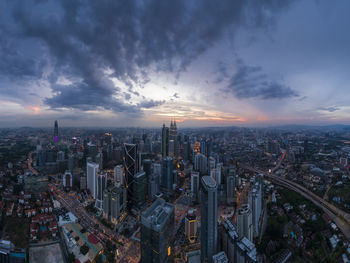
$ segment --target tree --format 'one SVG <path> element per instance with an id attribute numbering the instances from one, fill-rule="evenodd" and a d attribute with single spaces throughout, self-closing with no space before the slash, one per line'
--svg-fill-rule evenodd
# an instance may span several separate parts
<path id="1" fill-rule="evenodd" d="M 84 245 L 80 247 L 80 253 L 84 255 L 86 255 L 88 253 L 89 249 L 89 248 L 85 243 Z"/>
<path id="2" fill-rule="evenodd" d="M 68 256 L 68 263 L 74 263 L 75 259 L 75 257 L 73 253 L 69 253 Z"/>

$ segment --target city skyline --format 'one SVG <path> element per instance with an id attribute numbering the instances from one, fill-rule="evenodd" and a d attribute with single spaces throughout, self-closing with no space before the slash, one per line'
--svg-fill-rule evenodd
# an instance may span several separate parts
<path id="1" fill-rule="evenodd" d="M 346 95 L 348 82 L 349 52 L 350 36 L 345 33 L 348 24 L 347 13 L 350 3 L 344 0 L 335 2 L 302 0 L 296 1 L 222 1 L 218 4 L 210 1 L 178 1 L 174 2 L 152 1 L 105 2 L 95 3 L 44 1 L 5 1 L 0 4 L 0 10 L 5 10 L 0 19 L 0 54 L 2 58 L 0 65 L 0 127 L 51 127 L 53 120 L 58 120 L 60 127 L 133 127 L 159 127 L 164 123 L 169 126 L 171 118 L 175 118 L 180 127 L 216 127 L 220 126 L 263 127 L 292 124 L 313 125 L 350 124 L 350 107 Z"/>

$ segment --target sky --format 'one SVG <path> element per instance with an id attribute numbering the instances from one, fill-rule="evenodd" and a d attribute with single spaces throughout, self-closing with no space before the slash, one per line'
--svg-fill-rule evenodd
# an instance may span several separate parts
<path id="1" fill-rule="evenodd" d="M 0 127 L 43 126 L 53 126 L 54 120 L 58 120 L 60 126 L 123 127 L 156 127 L 175 118 L 179 127 L 224 126 L 271 126 L 293 124 L 325 125 L 332 124 L 350 124 L 350 22 L 349 18 L 350 0 L 219 0 L 168 0 L 110 0 L 88 1 L 5 0 L 0 2 Z"/>

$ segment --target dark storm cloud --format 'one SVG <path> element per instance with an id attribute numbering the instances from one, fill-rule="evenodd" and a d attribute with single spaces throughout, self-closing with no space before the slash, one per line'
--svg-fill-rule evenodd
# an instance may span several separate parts
<path id="1" fill-rule="evenodd" d="M 220 1 L 202 0 L 192 1 L 184 0 L 172 1 L 152 0 L 138 1 L 134 0 L 122 1 L 78 1 L 64 0 L 62 1 L 8 1 L 7 4 L 12 7 L 13 18 L 21 34 L 19 38 L 37 39 L 39 44 L 48 48 L 54 72 L 49 78 L 52 82 L 53 97 L 45 100 L 46 104 L 53 108 L 72 108 L 90 110 L 98 107 L 112 110 L 117 112 L 122 111 L 138 112 L 142 108 L 147 108 L 159 105 L 161 101 L 145 100 L 135 106 L 128 103 L 129 96 L 121 94 L 126 100 L 116 99 L 121 91 L 115 87 L 104 70 L 108 68 L 112 70 L 111 74 L 127 85 L 131 94 L 138 95 L 135 87 L 140 87 L 150 81 L 147 72 L 150 66 L 159 71 L 173 72 L 175 76 L 185 70 L 191 62 L 213 45 L 225 35 L 232 37 L 235 29 L 242 26 L 250 28 L 264 28 L 272 24 L 276 15 L 293 1 L 267 0 L 224 0 Z M 265 95 L 260 94 L 255 88 L 244 91 L 239 88 L 233 89 L 239 97 L 265 96 L 272 97 L 290 96 L 294 95 L 293 91 L 276 83 L 260 83 Z M 58 85 L 53 81 L 57 76 L 70 74 L 83 80 L 68 86 Z M 21 64 L 24 68 L 17 68 L 17 74 L 26 74 L 26 62 L 17 62 L 12 58 L 15 62 L 4 62 L 8 64 Z"/>
<path id="2" fill-rule="evenodd" d="M 240 99 L 253 98 L 259 98 L 264 100 L 269 99 L 281 99 L 286 98 L 295 97 L 299 96 L 297 92 L 292 89 L 284 84 L 275 80 L 271 80 L 268 75 L 264 73 L 261 67 L 253 66 L 247 66 L 241 59 L 237 59 L 236 63 L 237 69 L 234 75 L 229 79 L 228 84 L 224 91 L 233 93 L 235 97 Z"/>

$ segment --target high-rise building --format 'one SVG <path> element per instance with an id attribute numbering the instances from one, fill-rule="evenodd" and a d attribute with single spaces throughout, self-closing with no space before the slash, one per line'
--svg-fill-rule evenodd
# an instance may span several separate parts
<path id="1" fill-rule="evenodd" d="M 243 263 L 254 263 L 258 262 L 257 257 L 257 253 L 255 245 L 249 240 L 245 237 L 244 237 L 238 242 L 237 243 L 237 254 L 236 261 L 234 262 Z"/>
<path id="2" fill-rule="evenodd" d="M 238 233 L 240 238 L 246 237 L 246 238 L 252 242 L 253 240 L 253 232 L 252 215 L 251 210 L 249 204 L 245 204 L 238 210 L 237 223 Z"/>
<path id="3" fill-rule="evenodd" d="M 68 156 L 68 170 L 72 173 L 75 167 L 75 155 L 73 153 L 69 153 Z"/>
<path id="4" fill-rule="evenodd" d="M 147 188 L 147 179 L 146 174 L 144 171 L 140 171 L 140 172 L 134 175 L 133 185 L 133 189 L 132 202 L 133 206 L 140 207 L 146 202 Z"/>
<path id="5" fill-rule="evenodd" d="M 154 173 L 150 175 L 148 185 L 148 193 L 149 199 L 153 200 L 159 191 L 160 181 L 160 176 L 157 174 Z"/>
<path id="6" fill-rule="evenodd" d="M 164 125 L 166 124 L 163 124 L 162 133 L 162 157 L 165 157 L 169 155 L 169 128 Z"/>
<path id="7" fill-rule="evenodd" d="M 201 263 L 201 261 L 200 254 L 201 256 L 200 250 L 197 250 L 193 251 L 187 252 L 185 257 L 186 263 Z"/>
<path id="8" fill-rule="evenodd" d="M 194 209 L 190 209 L 187 214 L 185 218 L 185 232 L 186 236 L 190 242 L 191 243 L 195 242 L 197 235 L 197 218 Z"/>
<path id="9" fill-rule="evenodd" d="M 162 191 L 167 194 L 172 194 L 173 190 L 173 186 L 174 182 L 173 177 L 173 159 L 170 157 L 166 157 L 162 159 L 162 168 L 161 185 Z"/>
<path id="10" fill-rule="evenodd" d="M 66 188 L 72 188 L 72 177 L 73 177 L 71 173 L 68 171 L 67 170 L 63 176 L 63 186 Z"/>
<path id="11" fill-rule="evenodd" d="M 97 164 L 98 162 L 99 166 L 99 167 L 102 171 L 103 167 L 103 154 L 102 152 L 98 152 L 95 157 L 95 160 Z"/>
<path id="12" fill-rule="evenodd" d="M 227 204 L 229 205 L 233 205 L 235 201 L 235 180 L 234 176 L 230 175 L 226 177 L 226 188 Z"/>
<path id="13" fill-rule="evenodd" d="M 213 263 L 229 263 L 228 259 L 225 252 L 223 251 L 222 251 L 217 254 L 213 256 Z"/>
<path id="14" fill-rule="evenodd" d="M 96 163 L 91 162 L 87 162 L 87 187 L 90 191 L 91 194 L 94 199 L 96 199 L 97 193 L 97 175 L 99 171 L 99 165 Z"/>
<path id="15" fill-rule="evenodd" d="M 119 185 L 110 189 L 105 189 L 103 195 L 103 214 L 104 218 L 108 220 L 114 224 L 118 224 L 120 220 L 122 213 L 126 206 L 126 190 L 124 186 L 123 185 Z"/>
<path id="16" fill-rule="evenodd" d="M 260 218 L 262 211 L 262 194 L 260 185 L 257 181 L 254 186 L 249 193 L 248 197 L 248 201 L 250 205 L 252 212 L 253 232 L 253 236 L 256 237 L 259 235 L 259 226 Z"/>
<path id="17" fill-rule="evenodd" d="M 96 200 L 95 207 L 101 209 L 102 209 L 103 201 L 103 195 L 104 191 L 107 187 L 107 174 L 98 174 L 97 177 L 97 187 L 96 191 L 97 195 L 96 196 Z"/>
<path id="18" fill-rule="evenodd" d="M 123 155 L 124 165 L 124 174 L 125 178 L 124 182 L 127 190 L 127 198 L 129 206 L 130 207 L 132 199 L 133 193 L 133 184 L 134 176 L 138 171 L 137 144 L 129 144 L 125 143 L 123 147 L 124 151 L 124 157 Z"/>
<path id="19" fill-rule="evenodd" d="M 57 151 L 57 161 L 64 161 L 65 159 L 65 153 L 63 151 L 59 151 L 58 153 Z"/>
<path id="20" fill-rule="evenodd" d="M 123 166 L 122 165 L 118 165 L 114 167 L 114 184 L 115 186 L 124 185 L 123 168 Z"/>
<path id="21" fill-rule="evenodd" d="M 192 172 L 191 177 L 191 190 L 193 201 L 198 201 L 199 193 L 200 180 L 199 173 L 197 172 Z"/>
<path id="22" fill-rule="evenodd" d="M 141 263 L 147 263 L 151 262 L 156 263 L 161 263 L 168 262 L 169 257 L 173 256 L 173 250 L 171 242 L 173 234 L 174 228 L 174 205 L 170 203 L 165 202 L 163 199 L 159 198 L 145 211 L 141 215 Z"/>
<path id="23" fill-rule="evenodd" d="M 56 144 L 59 140 L 58 125 L 58 124 L 57 120 L 55 120 L 54 127 L 54 131 L 53 140 Z"/>
<path id="24" fill-rule="evenodd" d="M 237 262 L 236 260 L 237 248 L 237 243 L 239 240 L 239 235 L 238 235 L 236 227 L 230 222 L 231 221 L 227 219 L 221 223 L 219 229 L 220 234 L 219 237 L 219 249 L 225 252 L 227 256 L 229 262 Z"/>
<path id="25" fill-rule="evenodd" d="M 218 213 L 217 208 L 218 204 L 217 195 L 217 186 L 215 181 L 212 177 L 208 176 L 203 176 L 201 179 L 202 186 L 201 191 L 201 200 L 200 204 L 201 210 L 201 256 L 201 262 L 213 263 L 213 256 L 217 251 L 217 225 Z"/>

